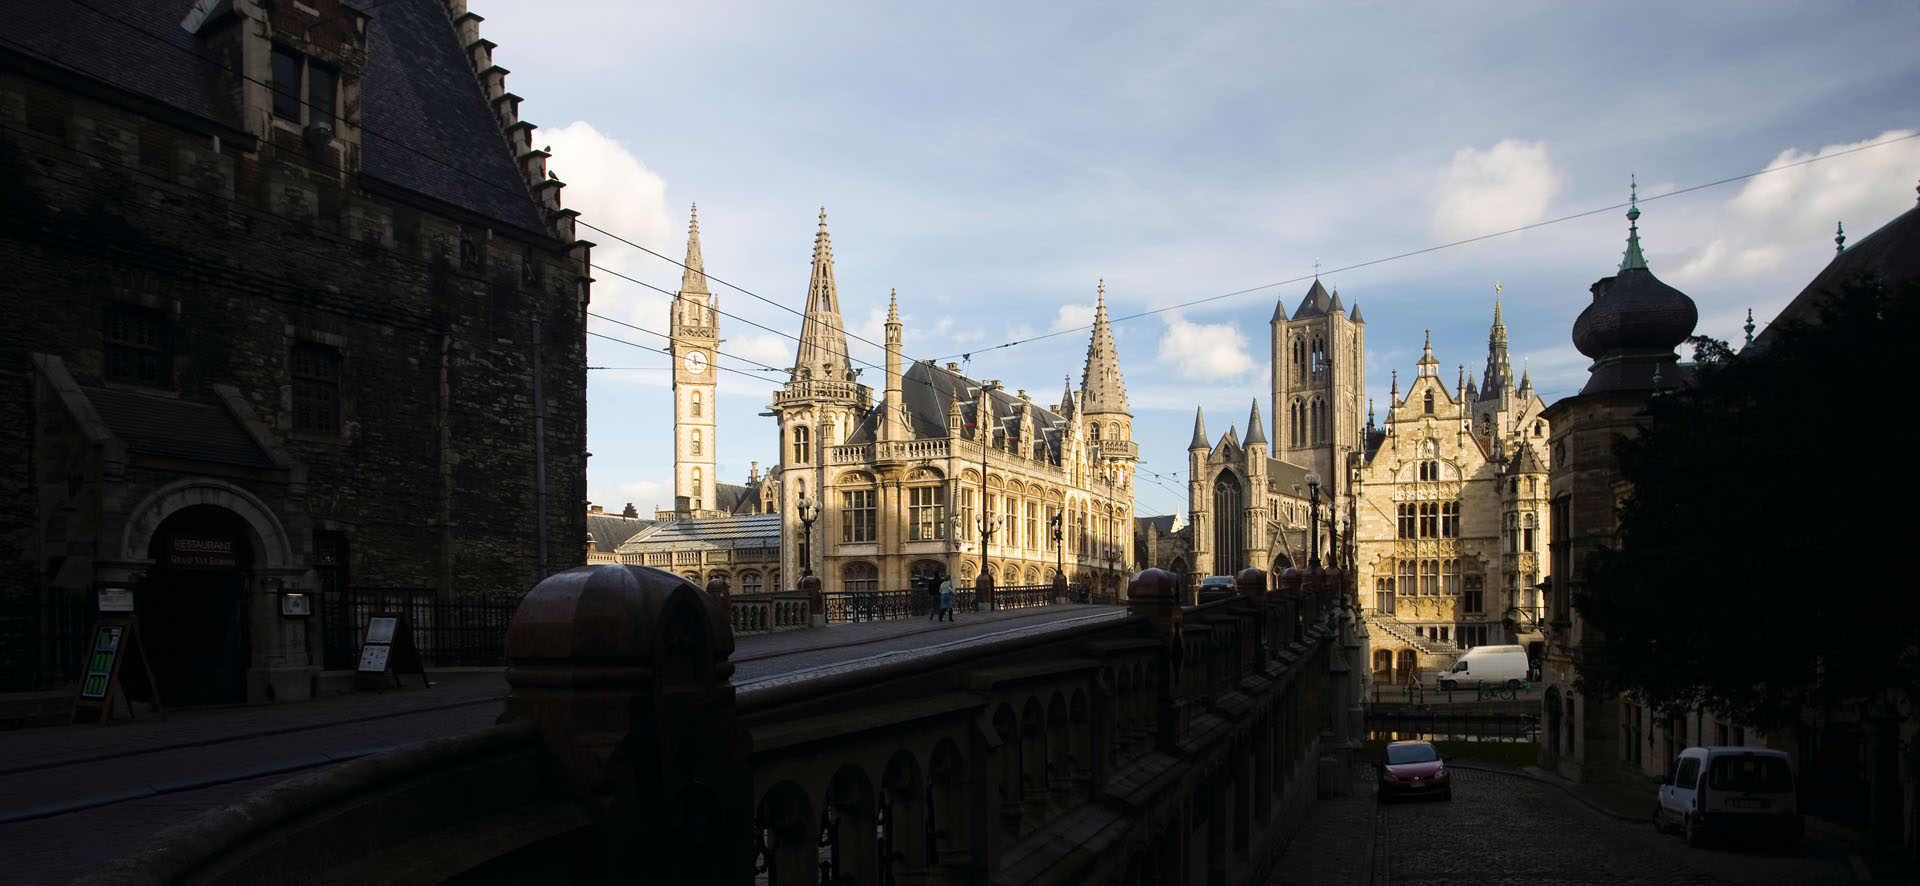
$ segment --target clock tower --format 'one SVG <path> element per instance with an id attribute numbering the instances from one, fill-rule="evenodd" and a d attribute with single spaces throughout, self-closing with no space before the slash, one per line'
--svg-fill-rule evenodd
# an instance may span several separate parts
<path id="1" fill-rule="evenodd" d="M 696 205 L 692 211 L 682 285 L 674 299 L 671 314 L 675 444 L 674 481 L 675 509 L 683 499 L 695 515 L 716 509 L 716 431 L 717 347 L 717 301 L 708 289 L 700 248 Z"/>

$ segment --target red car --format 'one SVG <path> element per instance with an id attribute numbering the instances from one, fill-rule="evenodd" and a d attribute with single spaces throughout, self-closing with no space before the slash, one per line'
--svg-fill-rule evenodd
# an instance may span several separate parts
<path id="1" fill-rule="evenodd" d="M 1431 743 L 1424 741 L 1399 741 L 1388 744 L 1385 749 L 1384 759 L 1378 769 L 1378 794 L 1382 801 L 1397 797 L 1412 797 L 1431 796 L 1446 800 L 1451 800 L 1450 776 L 1441 758 Z"/>

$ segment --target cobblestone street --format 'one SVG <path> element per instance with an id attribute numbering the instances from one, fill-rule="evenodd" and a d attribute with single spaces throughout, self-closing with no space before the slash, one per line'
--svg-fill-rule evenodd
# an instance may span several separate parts
<path id="1" fill-rule="evenodd" d="M 1315 883 L 1357 886 L 1412 884 L 1419 886 L 1537 886 L 1541 884 L 1684 884 L 1688 886 L 1826 886 L 1856 881 L 1843 850 L 1808 840 L 1802 853 L 1793 857 L 1753 845 L 1688 849 L 1678 837 L 1656 834 L 1649 823 L 1623 820 L 1590 808 L 1560 788 L 1516 773 L 1454 767 L 1452 801 L 1374 803 L 1370 767 L 1355 767 L 1359 789 L 1353 797 L 1323 801 L 1277 863 L 1266 886 Z"/>

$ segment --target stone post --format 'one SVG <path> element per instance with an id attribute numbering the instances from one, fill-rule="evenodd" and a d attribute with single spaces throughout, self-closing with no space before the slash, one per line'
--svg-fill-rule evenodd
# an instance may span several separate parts
<path id="1" fill-rule="evenodd" d="M 710 598 L 717 603 L 724 624 L 731 630 L 733 626 L 733 615 L 731 605 L 730 583 L 727 577 L 721 575 L 717 575 L 709 579 L 706 590 Z"/>
<path id="2" fill-rule="evenodd" d="M 1303 608 L 1306 600 L 1305 585 L 1305 571 L 1297 567 L 1289 567 L 1280 574 L 1278 585 L 1278 595 L 1285 608 L 1280 629 L 1275 640 L 1276 648 L 1301 638 L 1304 618 Z"/>
<path id="3" fill-rule="evenodd" d="M 510 692 L 500 722 L 533 719 L 555 773 L 568 792 L 595 820 L 601 880 L 654 884 L 745 884 L 753 882 L 752 786 L 748 735 L 735 716 L 731 633 L 716 602 L 686 579 L 659 570 L 616 564 L 577 567 L 548 577 L 528 592 L 511 622 L 506 641 Z"/>
<path id="4" fill-rule="evenodd" d="M 1263 669 L 1268 655 L 1267 646 L 1272 639 L 1267 608 L 1268 599 L 1267 574 L 1258 568 L 1250 567 L 1235 574 L 1235 592 L 1249 601 L 1253 608 L 1255 662 Z"/>
<path id="5" fill-rule="evenodd" d="M 1057 604 L 1065 604 L 1069 602 L 1067 581 L 1064 573 L 1056 571 L 1052 584 L 1054 601 Z"/>
<path id="6" fill-rule="evenodd" d="M 1173 698 L 1184 656 L 1182 644 L 1184 612 L 1181 603 L 1181 578 L 1170 572 L 1156 568 L 1149 568 L 1134 575 L 1128 586 L 1128 613 L 1146 616 L 1155 636 L 1165 642 L 1156 658 L 1156 740 L 1163 750 L 1172 750 L 1179 734 Z"/>
<path id="7" fill-rule="evenodd" d="M 799 589 L 808 595 L 811 624 L 815 627 L 825 627 L 826 621 L 824 598 L 821 579 L 816 575 L 808 574 L 802 578 L 799 584 Z"/>
<path id="8" fill-rule="evenodd" d="M 986 612 L 994 611 L 994 575 L 990 572 L 983 572 L 979 577 L 975 586 L 975 600 L 977 611 Z"/>

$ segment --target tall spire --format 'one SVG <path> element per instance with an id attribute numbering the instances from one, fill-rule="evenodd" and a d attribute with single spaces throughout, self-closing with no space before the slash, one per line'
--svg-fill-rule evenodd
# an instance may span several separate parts
<path id="1" fill-rule="evenodd" d="M 1263 423 L 1258 404 L 1258 398 L 1253 398 L 1249 419 L 1249 431 L 1244 442 L 1248 447 L 1257 444 L 1264 445 L 1268 443 L 1263 430 Z"/>
<path id="2" fill-rule="evenodd" d="M 1193 435 L 1189 445 L 1189 450 L 1206 450 L 1210 448 L 1205 430 L 1203 408 L 1196 406 L 1196 416 Z"/>
<path id="3" fill-rule="evenodd" d="M 1417 362 L 1417 371 L 1419 376 L 1433 376 L 1437 377 L 1438 363 L 1432 352 L 1431 343 L 1431 332 L 1429 328 L 1426 332 L 1425 342 L 1423 346 L 1423 357 Z"/>
<path id="4" fill-rule="evenodd" d="M 1494 318 L 1489 337 L 1489 350 L 1486 368 L 1482 378 L 1484 386 L 1479 392 L 1479 400 L 1497 399 L 1504 396 L 1512 390 L 1513 380 L 1508 352 L 1508 340 L 1507 329 L 1503 322 L 1501 303 L 1498 297 L 1504 288 L 1497 282 L 1495 288 L 1496 298 Z"/>
<path id="5" fill-rule="evenodd" d="M 690 222 L 682 284 L 680 288 L 682 293 L 709 293 L 701 251 L 697 218 L 697 204 L 693 204 L 690 213 Z"/>
<path id="6" fill-rule="evenodd" d="M 1070 375 L 1065 380 L 1064 389 L 1057 412 L 1064 418 L 1071 419 L 1075 413 L 1074 395 Z"/>
<path id="7" fill-rule="evenodd" d="M 1630 224 L 1628 243 L 1620 267 L 1621 271 L 1634 269 L 1647 270 L 1647 265 L 1641 250 L 1637 233 L 1637 220 L 1640 215 L 1637 205 L 1637 179 L 1630 176 L 1630 208 L 1627 214 Z"/>
<path id="8" fill-rule="evenodd" d="M 1082 409 L 1088 413 L 1119 413 L 1130 414 L 1123 380 L 1104 302 L 1104 279 L 1099 282 L 1094 325 L 1083 372 L 1082 387 Z"/>
<path id="9" fill-rule="evenodd" d="M 854 377 L 849 361 L 844 326 L 840 313 L 833 273 L 833 261 L 823 206 L 820 213 L 806 307 L 794 368 L 796 376 L 808 372 L 813 379 L 850 380 Z"/>

